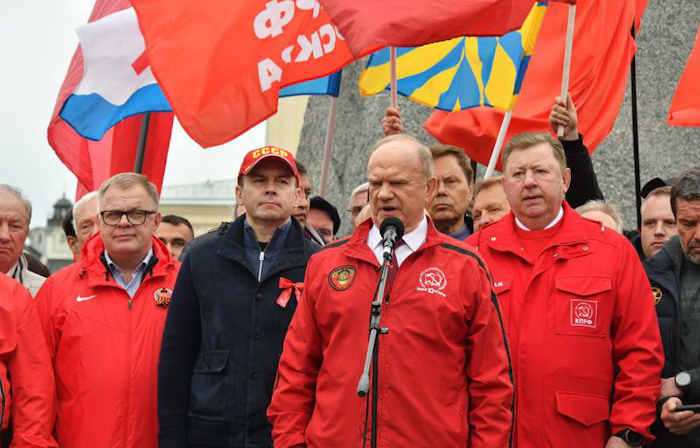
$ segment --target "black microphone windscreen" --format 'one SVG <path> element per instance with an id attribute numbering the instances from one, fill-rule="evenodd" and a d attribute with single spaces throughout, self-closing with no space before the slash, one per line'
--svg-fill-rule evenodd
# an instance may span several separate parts
<path id="1" fill-rule="evenodd" d="M 395 217 L 389 217 L 382 221 L 380 228 L 380 233 L 383 237 L 388 227 L 392 226 L 396 228 L 397 234 L 397 240 L 402 238 L 405 229 L 404 224 L 399 218 Z"/>

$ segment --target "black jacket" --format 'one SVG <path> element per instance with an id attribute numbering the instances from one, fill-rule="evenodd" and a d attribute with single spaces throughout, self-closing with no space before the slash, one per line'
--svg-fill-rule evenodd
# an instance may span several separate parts
<path id="1" fill-rule="evenodd" d="M 560 140 L 564 148 L 567 161 L 567 165 L 571 170 L 571 185 L 566 194 L 566 201 L 572 208 L 576 208 L 584 204 L 590 200 L 604 200 L 603 195 L 599 187 L 588 150 L 583 143 L 583 136 L 579 133 L 579 139 L 571 141 Z"/>
<path id="2" fill-rule="evenodd" d="M 680 273 L 677 267 L 682 266 L 684 257 L 678 236 L 673 236 L 654 257 L 646 259 L 643 263 L 645 269 L 654 293 L 654 297 L 665 357 L 665 363 L 662 373 L 662 378 L 672 377 L 681 371 L 679 364 L 679 357 L 680 337 L 678 329 L 680 325 L 679 318 L 679 277 Z M 654 447 L 673 448 L 700 447 L 700 429 L 696 429 L 684 436 L 676 436 L 667 431 L 659 418 L 652 427 L 652 431 L 657 439 L 654 443 Z M 700 403 L 700 366 L 689 371 L 692 378 L 690 394 L 682 398 L 683 404 L 691 404 Z"/>
<path id="3" fill-rule="evenodd" d="M 159 446 L 163 448 L 177 448 L 198 445 L 217 447 L 271 447 L 271 427 L 266 417 L 266 410 L 270 403 L 277 366 L 287 329 L 297 305 L 295 293 L 284 308 L 276 302 L 282 291 L 279 286 L 280 279 L 285 278 L 294 282 L 303 282 L 308 258 L 318 250 L 318 246 L 303 237 L 301 228 L 294 218 L 285 231 L 278 229 L 265 250 L 265 260 L 260 268 L 256 241 L 256 254 L 251 254 L 250 238 L 255 239 L 252 229 L 245 226 L 245 215 L 193 241 L 185 258 L 174 291 L 164 331 L 158 373 L 158 390 Z"/>

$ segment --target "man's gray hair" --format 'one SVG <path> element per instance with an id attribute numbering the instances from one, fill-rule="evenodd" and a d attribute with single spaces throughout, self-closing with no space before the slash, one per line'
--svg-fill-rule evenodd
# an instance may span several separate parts
<path id="1" fill-rule="evenodd" d="M 26 213 L 27 220 L 27 224 L 31 223 L 32 209 L 32 205 L 29 199 L 25 197 L 20 189 L 16 187 L 12 186 L 8 184 L 0 183 L 0 193 L 8 193 L 13 195 L 17 197 L 20 202 L 22 203 Z"/>
<path id="2" fill-rule="evenodd" d="M 350 198 L 352 198 L 359 193 L 364 191 L 368 191 L 369 189 L 369 184 L 368 182 L 364 182 L 352 190 L 351 195 L 350 193 Z"/>
<path id="3" fill-rule="evenodd" d="M 674 183 L 671 189 L 671 207 L 675 218 L 677 218 L 676 213 L 677 201 L 680 199 L 686 201 L 700 201 L 700 164 L 684 170 Z"/>
<path id="4" fill-rule="evenodd" d="M 78 231 L 77 220 L 77 215 L 80 208 L 92 200 L 97 198 L 98 193 L 97 191 L 93 191 L 86 194 L 74 204 L 72 211 L 72 222 L 73 228 L 77 234 Z"/>
<path id="5" fill-rule="evenodd" d="M 141 186 L 148 194 L 154 203 L 156 209 L 158 208 L 159 198 L 156 186 L 148 180 L 148 177 L 142 174 L 127 172 L 115 175 L 105 181 L 101 186 L 98 193 L 98 211 L 102 211 L 101 204 L 103 198 L 108 189 L 113 187 L 121 190 L 125 190 L 135 186 Z"/>
<path id="6" fill-rule="evenodd" d="M 422 163 L 424 169 L 424 173 L 426 177 L 426 181 L 433 177 L 434 171 L 434 164 L 432 155 L 428 147 L 422 144 L 419 140 L 412 136 L 407 134 L 396 134 L 384 138 L 376 142 L 369 153 L 368 160 L 379 147 L 396 140 L 406 140 L 414 144 Z"/>
<path id="7" fill-rule="evenodd" d="M 611 217 L 615 223 L 618 233 L 622 233 L 624 228 L 624 224 L 617 207 L 602 200 L 589 200 L 589 201 L 575 209 L 581 215 L 587 212 L 595 211 L 601 212 Z"/>

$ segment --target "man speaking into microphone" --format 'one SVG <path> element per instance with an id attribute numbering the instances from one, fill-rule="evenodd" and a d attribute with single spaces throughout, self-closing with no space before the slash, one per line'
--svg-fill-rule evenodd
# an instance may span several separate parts
<path id="1" fill-rule="evenodd" d="M 327 246 L 309 260 L 304 291 L 288 332 L 278 370 L 278 379 L 268 415 L 273 426 L 274 447 L 361 447 L 375 423 L 379 447 L 506 447 L 510 444 L 514 402 L 509 359 L 496 298 L 483 262 L 472 248 L 438 232 L 424 211 L 427 199 L 437 186 L 430 151 L 412 137 L 402 134 L 381 139 L 370 152 L 368 167 L 371 218 L 360 225 L 351 236 Z M 381 311 L 381 327 L 389 331 L 379 335 L 377 422 L 370 421 L 368 398 L 359 398 L 357 388 L 363 370 L 369 334 L 371 303 L 375 295 L 385 245 L 379 229 L 385 218 L 396 217 L 404 224 L 404 235 L 396 241 Z"/>

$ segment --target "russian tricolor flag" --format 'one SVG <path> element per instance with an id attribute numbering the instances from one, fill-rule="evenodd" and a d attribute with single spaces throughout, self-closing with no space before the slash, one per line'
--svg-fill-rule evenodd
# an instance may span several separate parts
<path id="1" fill-rule="evenodd" d="M 138 25 L 136 14 L 132 7 L 79 27 L 77 31 L 84 60 L 84 75 L 76 90 L 66 100 L 60 112 L 60 117 L 68 123 L 82 137 L 96 141 L 100 140 L 108 129 L 127 117 L 148 112 L 172 112 L 171 108 L 152 74 L 145 51 L 145 42 Z"/>

